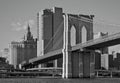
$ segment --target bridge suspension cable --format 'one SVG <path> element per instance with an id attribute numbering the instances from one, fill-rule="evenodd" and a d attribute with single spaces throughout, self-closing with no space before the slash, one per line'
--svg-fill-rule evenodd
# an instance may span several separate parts
<path id="1" fill-rule="evenodd" d="M 49 41 L 43 51 L 46 50 L 51 43 L 54 38 L 55 38 L 57 34 L 60 30 L 64 22 L 63 21 L 59 24 L 61 25 L 58 25 L 58 27 L 55 33 L 51 39 Z M 41 56 L 42 52 L 42 50 L 40 53 Z"/>
<path id="2" fill-rule="evenodd" d="M 120 32 L 120 24 L 109 23 L 103 22 L 105 21 L 99 22 L 96 21 L 98 20 L 94 21 L 91 19 L 83 17 L 81 18 L 82 17 L 78 18 L 74 17 L 75 16 L 70 16 L 71 19 L 74 19 L 79 20 L 85 22 L 92 23 L 94 28 L 95 32 L 106 32 L 110 34 L 108 35 L 113 34 Z"/>
<path id="3" fill-rule="evenodd" d="M 95 21 L 93 22 L 93 20 L 83 17 L 82 18 L 78 18 L 71 16 L 70 17 L 74 19 L 75 19 L 86 22 L 92 23 L 96 24 L 94 25 L 99 25 L 110 26 L 108 27 L 112 26 L 110 27 L 120 28 L 120 24 L 107 23 L 106 24 L 104 20 L 100 22 Z"/>
<path id="4" fill-rule="evenodd" d="M 96 21 L 100 21 L 98 22 L 109 26 L 116 26 L 116 28 L 119 28 L 120 26 L 120 24 L 116 23 L 118 24 L 110 22 L 102 19 L 98 19 L 97 17 Z"/>
<path id="5" fill-rule="evenodd" d="M 94 25 L 101 26 L 102 25 L 102 26 L 109 26 L 109 29 L 111 27 L 111 28 L 114 28 L 115 27 L 115 28 L 120 28 L 120 25 L 117 24 L 112 24 L 110 23 L 110 24 L 104 22 L 97 22 L 97 21 L 95 21 L 93 22 L 93 20 L 83 17 L 82 18 L 76 18 L 76 17 L 70 16 L 70 18 L 77 19 L 78 20 L 86 22 L 93 23 Z M 52 40 L 56 37 L 56 35 L 60 31 L 61 28 L 60 27 L 63 25 L 64 22 L 62 21 L 58 27 L 58 28 L 53 36 L 49 41 L 47 44 L 44 50 L 46 50 L 49 46 L 51 44 Z M 40 54 L 40 56 L 42 54 L 42 50 Z M 59 41 L 60 42 L 61 40 Z M 61 38 L 60 38 L 61 39 Z"/>

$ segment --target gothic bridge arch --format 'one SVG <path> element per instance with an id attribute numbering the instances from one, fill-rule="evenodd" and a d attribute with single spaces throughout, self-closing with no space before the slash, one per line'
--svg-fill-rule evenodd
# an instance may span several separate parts
<path id="1" fill-rule="evenodd" d="M 94 76 L 94 54 L 91 52 L 85 52 L 87 51 L 80 52 L 82 51 L 76 52 L 72 52 L 71 49 L 71 37 L 70 39 L 71 33 L 71 29 L 73 25 L 76 31 L 75 36 L 76 34 L 75 42 L 76 40 L 76 44 L 78 44 L 82 42 L 82 30 L 83 26 L 85 27 L 86 31 L 86 37 L 87 35 L 86 39 L 87 41 L 93 39 L 93 15 L 79 15 L 65 14 L 64 19 L 64 36 L 63 53 L 63 78 L 76 77 L 89 77 Z"/>
<path id="2" fill-rule="evenodd" d="M 68 31 L 69 29 L 68 33 L 69 31 L 71 35 L 71 29 L 73 25 L 76 31 L 76 35 L 75 33 L 76 37 L 76 44 L 81 43 L 82 43 L 82 32 L 83 34 L 82 30 L 84 26 L 86 30 L 86 39 L 87 41 L 93 39 L 93 15 L 87 16 L 89 15 L 73 15 L 69 14 L 68 17 Z"/>

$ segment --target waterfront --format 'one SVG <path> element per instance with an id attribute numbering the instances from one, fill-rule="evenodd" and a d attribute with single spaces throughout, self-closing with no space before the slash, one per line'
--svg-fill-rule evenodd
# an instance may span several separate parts
<path id="1" fill-rule="evenodd" d="M 55 78 L 1 78 L 0 81 L 0 83 L 120 83 L 120 78 L 100 78 L 86 79 L 80 78 L 82 79 L 69 79 Z"/>

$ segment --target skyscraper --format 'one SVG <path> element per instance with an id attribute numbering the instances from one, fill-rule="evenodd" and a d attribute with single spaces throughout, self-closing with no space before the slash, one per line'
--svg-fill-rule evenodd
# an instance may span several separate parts
<path id="1" fill-rule="evenodd" d="M 37 23 L 38 27 L 38 39 L 37 46 L 38 44 L 37 52 L 37 56 L 41 56 L 51 51 L 57 50 L 63 47 L 63 27 L 64 29 L 63 13 L 62 8 L 55 7 L 52 9 L 46 9 L 38 13 L 37 16 L 38 22 L 37 20 L 38 25 Z M 53 65 L 56 66 L 62 66 L 62 58 L 58 59 L 60 60 L 55 60 L 55 62 L 53 62 Z"/>

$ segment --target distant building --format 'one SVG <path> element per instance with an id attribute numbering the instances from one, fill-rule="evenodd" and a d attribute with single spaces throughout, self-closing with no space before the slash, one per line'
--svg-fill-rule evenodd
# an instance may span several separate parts
<path id="1" fill-rule="evenodd" d="M 101 57 L 101 67 L 107 69 L 108 70 L 109 69 L 113 69 L 115 65 L 114 63 L 115 63 L 113 59 L 113 55 L 109 54 L 111 55 L 107 54 L 102 54 Z"/>
<path id="2" fill-rule="evenodd" d="M 116 53 L 117 57 L 115 58 L 114 59 L 114 68 L 118 70 L 120 70 L 120 53 Z"/>
<path id="3" fill-rule="evenodd" d="M 9 48 L 4 48 L 4 49 L 0 51 L 0 57 L 6 58 L 6 62 L 9 63 L 10 53 L 10 52 Z"/>
<path id="4" fill-rule="evenodd" d="M 101 67 L 107 69 L 108 71 L 109 67 L 109 55 L 107 54 L 102 54 L 101 57 Z"/>
<path id="5" fill-rule="evenodd" d="M 95 52 L 95 69 L 101 69 L 101 54 L 99 52 Z"/>
<path id="6" fill-rule="evenodd" d="M 108 47 L 104 47 L 106 48 L 102 48 L 98 50 L 96 50 L 95 57 L 95 69 L 99 69 L 103 68 L 108 69 L 109 67 L 109 61 L 108 63 L 109 59 L 108 52 Z M 104 33 L 100 32 L 96 34 L 94 34 L 94 39 L 95 39 L 103 37 L 108 36 L 108 33 Z"/>
<path id="7" fill-rule="evenodd" d="M 15 68 L 18 68 L 19 64 L 24 61 L 28 62 L 29 59 L 37 57 L 37 39 L 34 39 L 31 33 L 29 25 L 28 26 L 27 33 L 25 37 L 24 35 L 24 40 L 20 42 L 13 42 L 15 41 L 11 42 L 10 47 L 10 64 L 14 65 Z"/>
<path id="8" fill-rule="evenodd" d="M 113 55 L 111 54 L 109 54 L 109 62 L 108 60 L 109 64 L 109 69 L 113 69 L 114 67 L 114 62 Z"/>

